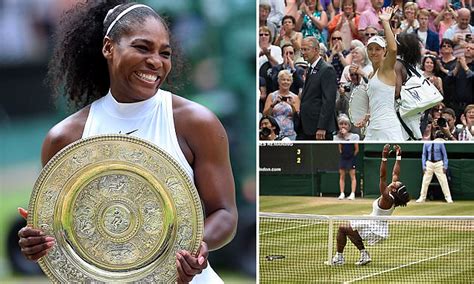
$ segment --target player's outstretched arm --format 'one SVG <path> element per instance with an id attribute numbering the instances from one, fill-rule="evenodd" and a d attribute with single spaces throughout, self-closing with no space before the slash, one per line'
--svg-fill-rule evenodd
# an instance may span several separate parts
<path id="1" fill-rule="evenodd" d="M 387 160 L 389 153 L 390 148 L 390 144 L 385 144 L 385 145 L 382 152 L 382 158 L 380 166 L 380 172 L 379 187 L 381 195 L 383 195 L 387 185 L 386 184 L 386 168 Z"/>
<path id="2" fill-rule="evenodd" d="M 396 152 L 396 159 L 392 174 L 392 182 L 396 182 L 399 180 L 400 168 L 402 152 L 401 148 L 399 145 L 395 145 L 394 148 Z"/>

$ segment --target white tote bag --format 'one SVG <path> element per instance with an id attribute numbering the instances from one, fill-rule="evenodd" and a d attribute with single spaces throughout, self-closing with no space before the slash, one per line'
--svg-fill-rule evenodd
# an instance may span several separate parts
<path id="1" fill-rule="evenodd" d="M 414 68 L 408 64 L 402 62 L 406 68 L 409 77 L 407 81 L 402 85 L 400 93 L 400 98 L 398 102 L 398 110 L 402 118 L 413 116 L 423 112 L 432 107 L 443 100 L 443 97 L 436 87 L 427 79 Z"/>

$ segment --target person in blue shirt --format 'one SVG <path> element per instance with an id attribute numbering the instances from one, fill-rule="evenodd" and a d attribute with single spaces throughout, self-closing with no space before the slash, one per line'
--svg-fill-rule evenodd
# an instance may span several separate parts
<path id="1" fill-rule="evenodd" d="M 423 146 L 422 162 L 423 172 L 423 178 L 421 191 L 420 196 L 416 201 L 418 203 L 425 202 L 429 185 L 433 177 L 433 173 L 436 174 L 438 180 L 445 198 L 448 203 L 454 203 L 451 196 L 446 174 L 448 166 L 448 159 L 446 149 L 444 143 L 425 143 Z"/>

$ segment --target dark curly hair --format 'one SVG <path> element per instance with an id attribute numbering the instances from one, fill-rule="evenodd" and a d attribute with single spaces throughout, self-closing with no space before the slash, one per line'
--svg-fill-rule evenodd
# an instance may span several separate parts
<path id="1" fill-rule="evenodd" d="M 73 111 L 79 109 L 106 95 L 110 85 L 107 62 L 102 53 L 103 40 L 108 27 L 117 16 L 127 8 L 136 3 L 125 0 L 88 0 L 84 3 L 78 3 L 64 14 L 54 35 L 55 45 L 52 57 L 50 61 L 46 81 L 52 89 L 54 97 L 65 96 L 69 106 Z M 122 36 L 138 24 L 144 23 L 148 17 L 152 17 L 162 22 L 169 34 L 167 22 L 155 12 L 148 8 L 140 7 L 130 11 L 114 25 L 108 36 L 118 42 Z M 104 22 L 108 11 L 117 6 Z"/>
<path id="2" fill-rule="evenodd" d="M 404 61 L 413 66 L 417 65 L 421 60 L 422 57 L 421 52 L 420 41 L 417 35 L 412 33 L 402 33 L 397 36 L 397 40 L 398 44 L 397 53 Z"/>
<path id="3" fill-rule="evenodd" d="M 400 206 L 406 206 L 410 199 L 410 197 L 406 187 L 403 183 L 400 182 L 400 184 L 396 191 L 390 193 L 394 201 L 394 203 L 395 207 Z"/>

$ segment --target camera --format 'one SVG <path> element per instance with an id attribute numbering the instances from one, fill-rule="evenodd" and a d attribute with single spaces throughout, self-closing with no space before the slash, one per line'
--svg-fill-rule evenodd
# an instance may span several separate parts
<path id="1" fill-rule="evenodd" d="M 271 134 L 272 130 L 271 129 L 267 127 L 262 127 L 264 128 L 260 129 L 260 137 L 263 138 L 268 138 Z"/>
<path id="2" fill-rule="evenodd" d="M 346 84 L 342 84 L 342 86 L 344 90 L 344 92 L 348 93 L 351 92 L 351 84 L 349 83 L 344 83 Z"/>
<path id="3" fill-rule="evenodd" d="M 466 34 L 465 37 L 465 41 L 467 42 L 471 42 L 472 38 L 472 34 Z"/>
<path id="4" fill-rule="evenodd" d="M 447 123 L 446 119 L 445 119 L 441 117 L 437 119 L 437 123 L 439 127 L 443 128 L 446 127 Z"/>

